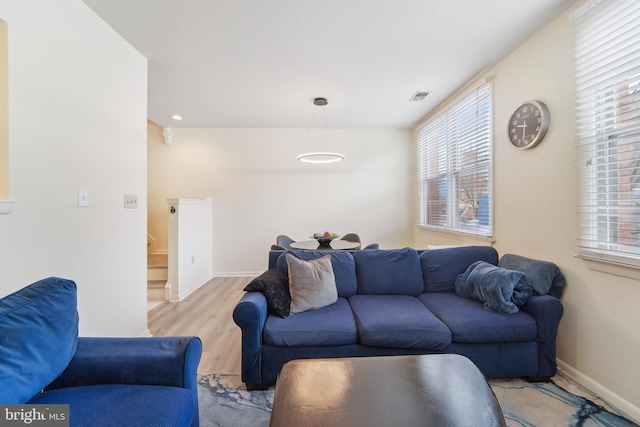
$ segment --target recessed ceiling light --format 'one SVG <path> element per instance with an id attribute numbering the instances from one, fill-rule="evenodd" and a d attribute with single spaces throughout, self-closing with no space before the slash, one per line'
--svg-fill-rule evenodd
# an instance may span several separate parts
<path id="1" fill-rule="evenodd" d="M 179 115 L 175 114 L 173 115 L 171 115 L 170 118 L 174 120 L 179 121 L 183 120 L 183 117 Z"/>
<path id="2" fill-rule="evenodd" d="M 409 101 L 421 101 L 425 99 L 430 93 L 430 91 L 419 91 L 413 94 Z"/>

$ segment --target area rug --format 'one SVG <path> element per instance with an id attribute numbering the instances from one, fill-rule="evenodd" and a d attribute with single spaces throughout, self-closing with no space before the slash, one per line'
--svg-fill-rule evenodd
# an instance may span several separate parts
<path id="1" fill-rule="evenodd" d="M 557 374 L 550 383 L 529 383 L 520 379 L 491 380 L 490 384 L 500 404 L 509 427 L 640 427 L 639 425 L 621 416 L 610 406 L 597 396 Z M 268 427 L 274 392 L 273 387 L 265 391 L 247 391 L 239 376 L 234 374 L 212 374 L 199 377 L 199 394 L 200 426 L 205 427 Z"/>

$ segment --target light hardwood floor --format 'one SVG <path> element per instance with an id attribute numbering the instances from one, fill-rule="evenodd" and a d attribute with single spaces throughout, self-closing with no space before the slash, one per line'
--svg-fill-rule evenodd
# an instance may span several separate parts
<path id="1" fill-rule="evenodd" d="M 199 336 L 203 344 L 203 354 L 198 370 L 198 374 L 223 373 L 240 374 L 241 364 L 241 332 L 238 326 L 233 322 L 232 313 L 236 304 L 244 293 L 243 288 L 253 279 L 250 277 L 235 277 L 231 278 L 215 278 L 210 281 L 181 301 L 167 303 L 150 311 L 148 315 L 148 326 L 153 336 L 166 336 L 189 335 Z"/>

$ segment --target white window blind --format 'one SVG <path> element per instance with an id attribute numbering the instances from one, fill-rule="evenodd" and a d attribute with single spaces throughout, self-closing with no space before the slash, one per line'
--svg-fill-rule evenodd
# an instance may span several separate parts
<path id="1" fill-rule="evenodd" d="M 588 253 L 596 253 L 605 259 L 633 258 L 640 259 L 640 0 L 602 0 L 591 2 L 572 16 L 574 27 L 577 137 L 579 145 L 578 156 L 580 195 L 579 213 L 580 217 L 580 231 L 578 246 Z"/>
<path id="2" fill-rule="evenodd" d="M 492 236 L 492 83 L 488 81 L 469 93 L 447 109 L 417 129 L 417 144 L 419 195 L 419 226 L 466 233 L 486 237 Z"/>

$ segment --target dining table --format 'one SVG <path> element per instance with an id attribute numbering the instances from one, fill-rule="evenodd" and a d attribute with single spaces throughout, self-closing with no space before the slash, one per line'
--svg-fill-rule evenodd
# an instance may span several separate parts
<path id="1" fill-rule="evenodd" d="M 357 249 L 360 247 L 360 243 L 346 240 L 338 239 L 334 239 L 326 244 L 321 244 L 318 240 L 314 239 L 310 240 L 297 241 L 290 244 L 291 247 L 295 249 L 308 250 L 342 250 Z"/>

